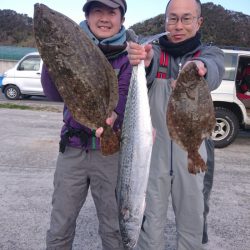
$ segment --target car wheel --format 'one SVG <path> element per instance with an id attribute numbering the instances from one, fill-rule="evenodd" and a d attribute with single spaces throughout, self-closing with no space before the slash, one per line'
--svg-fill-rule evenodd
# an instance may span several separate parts
<path id="1" fill-rule="evenodd" d="M 20 99 L 21 96 L 20 91 L 18 87 L 14 85 L 9 85 L 4 89 L 4 93 L 7 99 L 13 100 L 17 100 Z"/>
<path id="2" fill-rule="evenodd" d="M 212 138 L 214 142 L 215 147 L 218 148 L 222 148 L 227 146 L 233 142 L 237 135 L 239 131 L 239 121 L 235 114 L 231 111 L 227 109 L 220 107 L 215 107 L 216 125 L 214 130 L 212 134 Z"/>

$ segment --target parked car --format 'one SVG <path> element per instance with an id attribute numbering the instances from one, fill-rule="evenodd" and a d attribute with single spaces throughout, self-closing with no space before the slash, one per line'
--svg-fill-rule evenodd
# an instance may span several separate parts
<path id="1" fill-rule="evenodd" d="M 3 75 L 2 84 L 1 88 L 6 98 L 12 100 L 16 100 L 22 98 L 26 98 L 32 96 L 44 96 L 43 89 L 41 83 L 41 71 L 43 62 L 38 52 L 33 52 L 26 55 L 12 68 L 6 71 Z"/>
<path id="2" fill-rule="evenodd" d="M 250 63 L 250 50 L 244 49 L 246 50 L 228 48 L 223 50 L 225 54 L 225 74 L 222 82 L 220 86 L 216 90 L 212 91 L 212 97 L 215 109 L 216 119 L 216 126 L 214 131 L 212 135 L 212 138 L 215 144 L 215 147 L 220 148 L 225 147 L 232 143 L 236 137 L 240 129 L 250 129 L 250 96 L 246 96 L 240 91 L 241 77 L 241 73 L 246 65 Z"/>
<path id="3" fill-rule="evenodd" d="M 3 75 L 0 75 L 0 88 L 2 85 Z"/>
<path id="4" fill-rule="evenodd" d="M 221 85 L 215 90 L 211 92 L 212 97 L 215 109 L 216 121 L 216 126 L 213 132 L 212 137 L 216 148 L 221 148 L 226 147 L 234 141 L 240 129 L 250 129 L 250 95 L 249 98 L 239 91 L 239 87 L 241 83 L 240 74 L 245 66 L 245 65 L 250 64 L 250 50 L 232 49 L 223 49 L 225 56 L 225 74 Z M 14 100 L 35 95 L 44 96 L 43 90 L 41 84 L 41 71 L 43 62 L 37 51 L 26 55 L 17 63 L 15 67 L 5 72 L 1 87 L 3 92 L 8 99 Z"/>

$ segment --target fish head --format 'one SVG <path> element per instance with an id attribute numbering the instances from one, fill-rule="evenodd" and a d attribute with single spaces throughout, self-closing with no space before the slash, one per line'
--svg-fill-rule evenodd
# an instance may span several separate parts
<path id="1" fill-rule="evenodd" d="M 180 93 L 185 93 L 186 96 L 191 99 L 195 99 L 194 98 L 197 94 L 197 79 L 199 79 L 203 78 L 198 73 L 198 69 L 197 65 L 193 62 L 190 62 L 182 69 L 178 76 L 176 83 L 176 91 Z"/>
<path id="2" fill-rule="evenodd" d="M 126 250 L 127 249 L 132 249 L 136 246 L 139 236 L 140 231 L 141 219 L 131 214 L 129 208 L 124 208 L 120 210 L 119 219 L 120 231 L 122 238 L 123 244 Z"/>
<path id="3" fill-rule="evenodd" d="M 51 35 L 53 35 L 55 29 L 52 16 L 53 16 L 53 11 L 49 8 L 46 5 L 37 3 L 37 4 L 34 5 L 34 24 L 33 29 L 34 27 L 34 32 L 36 40 L 37 41 L 42 43 L 46 43 L 46 39 L 48 39 L 51 44 Z"/>
<path id="4" fill-rule="evenodd" d="M 134 229 L 130 229 L 132 230 L 121 231 L 121 234 L 124 248 L 127 249 L 134 249 L 137 244 L 137 241 L 139 237 L 139 233 L 135 233 Z"/>
<path id="5" fill-rule="evenodd" d="M 33 24 L 34 35 L 38 49 L 40 53 L 42 52 L 44 47 L 47 49 L 51 47 L 58 48 L 58 50 L 62 51 L 66 54 L 70 54 L 73 53 L 72 49 L 69 45 L 68 41 L 72 35 L 70 30 L 73 30 L 73 25 L 78 26 L 74 21 L 68 18 L 64 15 L 51 9 L 45 5 L 38 3 L 34 5 L 34 26 Z M 71 21 L 65 22 L 62 21 L 66 19 Z"/>

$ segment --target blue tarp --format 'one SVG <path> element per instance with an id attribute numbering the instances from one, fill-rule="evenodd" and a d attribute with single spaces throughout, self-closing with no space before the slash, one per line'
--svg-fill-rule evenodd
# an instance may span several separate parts
<path id="1" fill-rule="evenodd" d="M 35 48 L 28 47 L 24 47 L 6 46 L 0 46 L 0 60 L 12 60 L 17 61 L 21 59 L 22 57 L 31 52 L 35 52 L 38 50 Z"/>

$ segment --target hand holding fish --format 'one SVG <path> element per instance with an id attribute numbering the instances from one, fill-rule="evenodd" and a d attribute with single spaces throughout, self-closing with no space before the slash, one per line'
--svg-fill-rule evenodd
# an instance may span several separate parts
<path id="1" fill-rule="evenodd" d="M 200 76 L 205 76 L 207 72 L 207 68 L 206 68 L 204 63 L 202 61 L 198 60 L 194 60 L 190 61 L 187 61 L 184 65 L 182 69 L 183 70 L 186 66 L 192 62 L 194 62 L 196 64 L 199 77 Z M 177 80 L 171 79 L 171 85 L 172 89 L 175 89 L 176 85 L 176 81 Z"/>
<path id="2" fill-rule="evenodd" d="M 191 60 L 193 61 L 189 61 L 184 64 L 183 68 L 185 68 L 189 63 L 194 62 L 196 65 L 198 70 L 198 74 L 201 76 L 205 76 L 207 72 L 207 67 L 206 69 L 205 65 L 202 61 L 198 60 Z"/>
<path id="3" fill-rule="evenodd" d="M 111 116 L 106 119 L 106 124 L 112 128 L 117 118 L 117 114 L 113 111 L 111 114 Z M 104 130 L 103 127 L 98 128 L 96 130 L 96 134 L 95 132 L 96 137 L 100 138 Z"/>
<path id="4" fill-rule="evenodd" d="M 130 61 L 131 65 L 138 65 L 142 59 L 144 62 L 145 67 L 148 67 L 150 64 L 153 57 L 154 51 L 153 53 L 152 45 L 150 44 L 142 45 L 132 42 L 131 41 L 128 45 L 127 49 L 129 61 Z"/>

